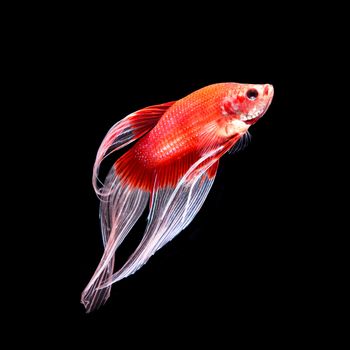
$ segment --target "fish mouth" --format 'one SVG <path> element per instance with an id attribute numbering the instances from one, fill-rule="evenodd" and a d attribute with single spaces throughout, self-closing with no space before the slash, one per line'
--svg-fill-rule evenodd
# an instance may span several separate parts
<path id="1" fill-rule="evenodd" d="M 262 115 L 258 117 L 256 117 L 256 118 L 245 121 L 246 124 L 248 125 L 252 125 L 256 123 L 262 116 Z"/>
<path id="2" fill-rule="evenodd" d="M 265 113 L 268 107 L 268 105 L 265 106 L 265 107 L 257 111 L 250 115 L 248 113 L 247 115 L 243 114 L 241 115 L 240 120 L 244 122 L 248 125 L 252 125 L 258 121 Z"/>
<path id="3" fill-rule="evenodd" d="M 251 125 L 255 123 L 258 119 L 260 119 L 263 114 L 263 112 L 261 112 L 256 116 L 248 116 L 244 115 L 240 117 L 241 121 L 245 122 L 247 125 Z M 250 119 L 247 119 L 248 118 Z"/>

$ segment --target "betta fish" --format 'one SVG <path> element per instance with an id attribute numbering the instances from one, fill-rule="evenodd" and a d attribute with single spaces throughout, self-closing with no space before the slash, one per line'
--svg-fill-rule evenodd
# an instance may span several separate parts
<path id="1" fill-rule="evenodd" d="M 221 157 L 236 146 L 248 133 L 249 127 L 257 122 L 264 114 L 272 101 L 274 90 L 272 85 L 260 84 L 217 83 L 200 89 L 179 100 L 152 106 L 136 111 L 115 124 L 107 133 L 98 151 L 93 170 L 93 187 L 100 200 L 100 216 L 104 253 L 96 270 L 82 294 L 81 300 L 88 312 L 100 307 L 109 298 L 112 284 L 134 273 L 146 263 L 153 254 L 187 227 L 201 208 L 213 184 Z M 148 204 L 149 208 L 147 225 L 141 242 L 125 263 L 118 271 L 114 271 L 115 252 L 142 214 Z M 99 171 L 102 161 L 114 152 L 128 145 L 135 142 L 112 166 L 103 183 L 99 178 Z"/>

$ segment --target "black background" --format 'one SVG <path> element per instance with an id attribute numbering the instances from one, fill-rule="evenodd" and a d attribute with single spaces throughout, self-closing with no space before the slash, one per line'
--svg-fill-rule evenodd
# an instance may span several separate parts
<path id="1" fill-rule="evenodd" d="M 291 114 L 290 88 L 290 76 L 274 66 L 284 58 L 265 53 L 263 59 L 238 59 L 230 55 L 221 55 L 215 59 L 205 57 L 204 52 L 194 50 L 175 53 L 177 57 L 169 61 L 170 49 L 162 53 L 151 48 L 131 51 L 130 57 L 120 59 L 115 51 L 101 51 L 97 45 L 98 54 L 88 49 L 85 58 L 78 62 L 77 91 L 71 98 L 81 101 L 76 112 L 66 122 L 75 152 L 70 146 L 62 148 L 69 154 L 69 165 L 66 176 L 70 178 L 64 216 L 70 215 L 70 225 L 66 231 L 67 245 L 75 244 L 74 255 L 68 266 L 70 275 L 74 282 L 66 291 L 70 293 L 71 312 L 82 322 L 103 322 L 106 318 L 129 319 L 149 313 L 156 314 L 161 319 L 174 313 L 182 314 L 186 319 L 197 318 L 208 309 L 217 312 L 222 308 L 229 314 L 238 308 L 258 312 L 267 312 L 267 308 L 278 313 L 280 307 L 291 308 L 300 290 L 290 280 L 295 280 L 304 252 L 297 233 L 289 230 L 295 221 L 289 212 L 288 197 L 290 190 L 287 183 L 293 172 L 290 162 L 294 134 L 289 131 Z M 190 226 L 150 260 L 148 264 L 131 277 L 115 285 L 110 300 L 102 309 L 86 316 L 79 302 L 79 294 L 89 279 L 102 253 L 98 216 L 98 204 L 91 187 L 91 169 L 99 144 L 111 125 L 129 113 L 145 106 L 177 99 L 197 89 L 212 83 L 225 81 L 272 83 L 275 88 L 274 101 L 264 118 L 251 128 L 252 140 L 250 145 L 240 153 L 224 157 L 214 185 L 204 207 Z M 125 259 L 131 250 L 121 249 Z M 135 247 L 136 240 L 124 243 Z M 143 226 L 139 224 L 140 233 Z"/>
<path id="2" fill-rule="evenodd" d="M 209 336 L 217 327 L 222 339 L 230 339 L 231 334 L 248 333 L 251 328 L 261 337 L 265 331 L 288 333 L 287 324 L 306 324 L 314 309 L 316 295 L 312 286 L 321 271 L 316 264 L 314 232 L 307 232 L 304 219 L 308 217 L 308 190 L 300 197 L 300 188 L 309 182 L 301 155 L 307 152 L 308 133 L 302 133 L 294 121 L 307 104 L 300 93 L 300 68 L 308 80 L 308 60 L 304 56 L 289 22 L 283 16 L 270 21 L 259 16 L 253 19 L 245 14 L 243 23 L 238 23 L 222 10 L 200 21 L 194 14 L 169 20 L 163 17 L 143 17 L 121 22 L 122 13 L 115 19 L 95 18 L 76 14 L 66 27 L 63 23 L 45 38 L 39 63 L 43 76 L 44 111 L 47 115 L 47 130 L 37 141 L 51 150 L 35 159 L 42 166 L 40 196 L 43 213 L 38 219 L 45 232 L 36 239 L 42 255 L 33 257 L 39 274 L 37 282 L 30 276 L 26 287 L 36 297 L 27 313 L 29 317 L 44 309 L 42 319 L 49 329 L 63 335 L 68 330 L 82 339 L 96 337 L 123 337 L 129 333 L 128 341 L 132 344 L 142 329 L 147 329 L 155 340 L 160 332 L 173 339 L 184 333 L 200 337 Z M 91 187 L 91 173 L 95 155 L 105 134 L 114 123 L 130 113 L 146 106 L 178 99 L 204 86 L 219 82 L 266 83 L 274 84 L 275 97 L 265 116 L 249 130 L 253 141 L 238 154 L 224 155 L 213 187 L 202 209 L 187 229 L 159 251 L 135 274 L 113 286 L 111 298 L 100 310 L 86 315 L 79 296 L 95 270 L 102 253 L 98 213 L 98 201 Z M 118 264 L 130 254 L 139 241 L 146 221 L 143 217 L 117 254 Z M 24 311 L 30 307 L 23 302 Z"/>

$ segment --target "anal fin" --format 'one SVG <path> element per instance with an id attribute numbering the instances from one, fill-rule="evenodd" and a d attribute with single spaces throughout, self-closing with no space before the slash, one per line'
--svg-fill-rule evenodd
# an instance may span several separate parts
<path id="1" fill-rule="evenodd" d="M 220 148 L 204 156 L 192 165 L 179 181 L 175 187 L 160 187 L 155 183 L 151 201 L 152 205 L 150 210 L 149 221 L 143 239 L 135 251 L 129 258 L 123 267 L 102 284 L 100 288 L 105 288 L 118 281 L 132 274 L 145 264 L 153 254 L 171 240 L 185 228 L 194 218 L 202 206 L 209 192 L 214 181 L 219 160 L 216 155 Z"/>

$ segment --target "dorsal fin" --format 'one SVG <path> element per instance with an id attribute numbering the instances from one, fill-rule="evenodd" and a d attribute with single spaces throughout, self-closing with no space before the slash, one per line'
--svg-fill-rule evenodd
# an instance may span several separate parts
<path id="1" fill-rule="evenodd" d="M 98 184 L 103 185 L 103 182 L 98 177 L 100 166 L 103 160 L 112 153 L 124 147 L 138 139 L 144 135 L 152 129 L 163 115 L 175 102 L 175 101 L 170 102 L 158 105 L 150 106 L 132 113 L 114 125 L 107 133 L 98 151 L 93 170 L 93 186 L 97 194 L 101 196 L 101 190 Z"/>

